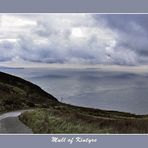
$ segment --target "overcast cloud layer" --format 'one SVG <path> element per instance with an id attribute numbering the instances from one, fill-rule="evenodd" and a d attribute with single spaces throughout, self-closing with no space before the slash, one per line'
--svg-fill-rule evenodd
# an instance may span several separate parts
<path id="1" fill-rule="evenodd" d="M 115 14 L 110 15 L 100 14 L 0 14 L 0 62 L 9 61 L 25 61 L 47 63 L 59 63 L 82 64 L 106 64 L 129 65 L 141 65 L 148 64 L 148 15 L 144 14 L 134 15 Z"/>

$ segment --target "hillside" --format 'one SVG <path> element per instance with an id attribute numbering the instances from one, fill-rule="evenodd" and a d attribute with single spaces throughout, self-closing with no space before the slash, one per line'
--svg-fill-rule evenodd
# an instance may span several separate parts
<path id="1" fill-rule="evenodd" d="M 74 106 L 58 102 L 56 98 L 46 92 L 36 85 L 29 82 L 18 77 L 14 76 L 4 73 L 0 72 L 0 113 L 4 112 L 16 110 L 26 109 L 33 108 L 33 111 L 29 111 L 25 112 L 19 116 L 20 121 L 21 121 L 33 130 L 34 133 L 148 133 L 148 115 L 136 115 L 128 113 L 121 112 L 115 111 L 108 111 L 96 109 L 87 108 Z"/>
<path id="2" fill-rule="evenodd" d="M 3 112 L 16 110 L 29 108 L 40 107 L 47 107 L 52 104 L 57 103 L 58 103 L 57 99 L 55 98 L 51 95 L 47 93 L 39 87 L 36 85 L 22 79 L 18 77 L 14 76 L 1 72 L 0 73 L 0 112 Z"/>

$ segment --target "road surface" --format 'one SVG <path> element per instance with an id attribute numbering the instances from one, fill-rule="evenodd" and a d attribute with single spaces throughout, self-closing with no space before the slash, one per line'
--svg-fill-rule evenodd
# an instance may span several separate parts
<path id="1" fill-rule="evenodd" d="M 18 117 L 21 113 L 25 112 L 27 110 L 19 110 L 21 111 L 17 111 L 5 113 L 0 115 L 0 135 L 1 133 L 12 134 L 17 134 L 17 133 L 21 134 L 28 133 L 32 133 L 32 130 L 30 129 L 19 120 Z"/>

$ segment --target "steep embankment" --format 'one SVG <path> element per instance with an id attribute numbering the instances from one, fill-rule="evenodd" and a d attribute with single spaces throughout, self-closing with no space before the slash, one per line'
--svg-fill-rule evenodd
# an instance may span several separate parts
<path id="1" fill-rule="evenodd" d="M 58 103 L 57 99 L 55 98 L 51 95 L 47 93 L 39 87 L 36 85 L 29 82 L 18 77 L 14 76 L 1 72 L 0 73 L 0 112 L 3 112 L 16 110 L 29 108 L 40 107 L 47 107 L 50 105 Z"/>

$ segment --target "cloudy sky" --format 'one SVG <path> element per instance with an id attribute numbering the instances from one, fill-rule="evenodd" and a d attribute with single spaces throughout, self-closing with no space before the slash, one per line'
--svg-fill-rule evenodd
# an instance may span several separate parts
<path id="1" fill-rule="evenodd" d="M 20 66 L 32 64 L 47 65 L 57 64 L 94 65 L 98 64 L 107 65 L 118 65 L 127 66 L 148 65 L 148 15 L 146 14 L 104 14 L 0 14 L 0 66 L 10 66 L 15 65 Z"/>

